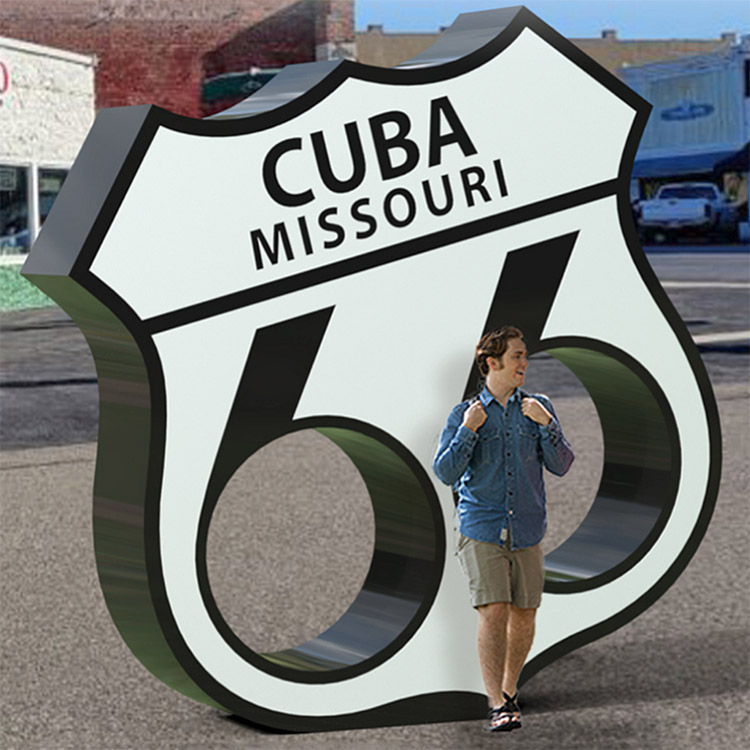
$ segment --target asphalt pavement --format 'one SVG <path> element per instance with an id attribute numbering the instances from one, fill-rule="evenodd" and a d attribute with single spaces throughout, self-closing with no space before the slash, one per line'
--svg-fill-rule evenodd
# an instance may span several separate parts
<path id="1" fill-rule="evenodd" d="M 2 448 L 0 623 L 2 635 L 1 748 L 52 750 L 155 750 L 165 748 L 506 748 L 599 750 L 625 748 L 740 750 L 750 735 L 749 703 L 750 597 L 745 579 L 750 541 L 747 498 L 750 493 L 750 358 L 745 339 L 725 335 L 750 330 L 750 266 L 747 255 L 705 256 L 672 252 L 649 257 L 693 336 L 708 335 L 700 349 L 719 403 L 724 451 L 722 482 L 714 516 L 700 548 L 677 582 L 650 608 L 623 628 L 558 660 L 535 675 L 523 688 L 524 728 L 507 736 L 486 736 L 477 721 L 307 734 L 266 733 L 179 695 L 150 675 L 130 653 L 111 622 L 98 584 L 92 548 L 91 493 L 96 450 L 96 379 L 92 360 L 81 334 L 59 309 L 4 314 L 0 320 Z M 231 485 L 212 525 L 208 551 L 212 587 L 224 617 L 255 650 L 282 648 L 317 633 L 332 622 L 357 593 L 369 564 L 372 514 L 361 480 L 333 446 L 317 433 L 298 433 L 268 447 L 262 481 L 251 458 L 239 485 L 265 481 L 272 490 L 251 515 Z M 555 360 L 540 355 L 530 367 L 530 387 L 537 380 L 551 397 L 578 457 L 568 478 L 549 484 L 550 531 L 544 545 L 549 550 L 565 539 L 584 517 L 597 482 L 602 460 L 601 435 L 592 402 L 577 379 Z M 272 581 L 295 600 L 293 611 L 258 602 Z M 325 510 L 306 515 L 296 478 L 304 470 L 307 501 Z M 264 565 L 259 565 L 251 552 L 260 539 L 264 541 Z"/>

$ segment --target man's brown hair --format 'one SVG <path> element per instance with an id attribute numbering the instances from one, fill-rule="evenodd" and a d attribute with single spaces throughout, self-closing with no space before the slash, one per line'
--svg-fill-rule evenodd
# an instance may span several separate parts
<path id="1" fill-rule="evenodd" d="M 501 358 L 507 349 L 508 341 L 515 338 L 523 338 L 523 333 L 516 327 L 510 325 L 506 325 L 498 329 L 485 334 L 481 339 L 476 348 L 475 356 L 480 372 L 483 377 L 487 377 L 489 370 L 487 362 L 487 357 Z"/>

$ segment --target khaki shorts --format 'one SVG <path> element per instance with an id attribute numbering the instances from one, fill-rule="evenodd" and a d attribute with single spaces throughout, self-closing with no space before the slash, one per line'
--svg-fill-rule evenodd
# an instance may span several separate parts
<path id="1" fill-rule="evenodd" d="M 538 608 L 541 603 L 541 598 L 544 582 L 544 564 L 541 543 L 529 548 L 512 551 L 507 543 L 505 547 L 499 544 L 482 542 L 467 537 L 457 532 L 456 554 L 469 584 L 471 601 L 473 608 L 496 602 L 508 602 L 519 608 Z"/>

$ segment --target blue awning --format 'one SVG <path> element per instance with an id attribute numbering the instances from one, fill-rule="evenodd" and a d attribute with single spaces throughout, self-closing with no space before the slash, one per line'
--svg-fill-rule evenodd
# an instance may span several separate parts
<path id="1" fill-rule="evenodd" d="M 750 169 L 750 141 L 729 158 L 718 161 L 714 168 L 715 172 L 721 174 L 725 172 L 748 172 Z"/>
<path id="2" fill-rule="evenodd" d="M 716 163 L 733 155 L 737 152 L 733 151 L 705 152 L 698 152 L 694 154 L 657 158 L 636 158 L 632 174 L 632 178 L 645 178 L 652 177 L 661 178 L 681 175 L 712 172 Z"/>

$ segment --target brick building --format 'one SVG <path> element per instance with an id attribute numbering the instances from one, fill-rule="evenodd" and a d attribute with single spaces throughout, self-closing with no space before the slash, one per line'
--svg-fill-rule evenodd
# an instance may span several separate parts
<path id="1" fill-rule="evenodd" d="M 590 39 L 570 39 L 576 46 L 611 72 L 619 75 L 619 69 L 659 61 L 671 60 L 686 56 L 704 54 L 729 48 L 737 36 L 729 31 L 716 40 L 620 40 L 615 30 L 603 30 L 600 38 Z M 430 33 L 387 33 L 382 25 L 369 25 L 367 30 L 356 33 L 357 60 L 363 63 L 385 67 L 392 67 L 412 58 L 423 51 L 437 40 L 443 29 Z"/>
<path id="2" fill-rule="evenodd" d="M 201 117 L 219 111 L 247 96 L 285 64 L 354 56 L 353 0 L 67 0 L 58 3 L 47 0 L 1 0 L 0 23 L 4 36 L 97 57 L 96 108 L 152 103 L 186 116 Z"/>

